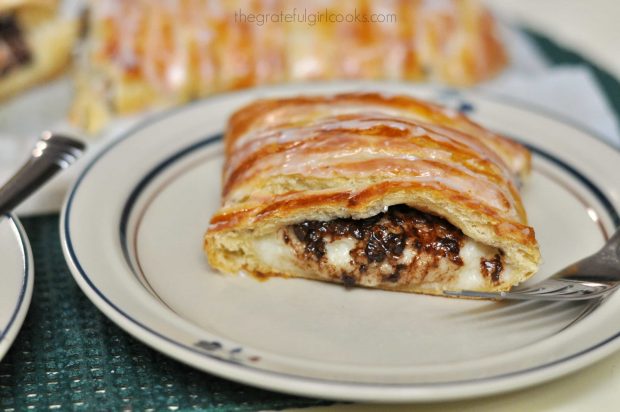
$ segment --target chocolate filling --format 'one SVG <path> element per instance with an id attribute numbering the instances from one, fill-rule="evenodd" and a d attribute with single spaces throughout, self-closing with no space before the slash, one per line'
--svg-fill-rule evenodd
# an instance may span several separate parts
<path id="1" fill-rule="evenodd" d="M 30 62 L 32 57 L 27 45 L 23 37 L 21 28 L 19 26 L 16 17 L 10 13 L 6 15 L 0 15 L 0 76 L 5 75 L 15 68 Z"/>
<path id="2" fill-rule="evenodd" d="M 493 284 L 498 284 L 500 280 L 500 276 L 503 268 L 501 257 L 498 253 L 491 259 L 480 258 L 481 273 L 487 278 L 490 278 Z"/>
<path id="3" fill-rule="evenodd" d="M 356 280 L 354 276 L 349 275 L 345 273 L 344 272 L 341 276 L 341 280 L 345 287 L 348 288 L 355 286 L 356 282 Z"/>
<path id="4" fill-rule="evenodd" d="M 364 276 L 380 276 L 380 281 L 389 284 L 424 281 L 429 272 L 434 273 L 432 281 L 442 281 L 438 276 L 452 276 L 459 267 L 463 266 L 460 250 L 464 243 L 465 235 L 457 228 L 444 219 L 403 205 L 391 206 L 386 212 L 364 219 L 338 219 L 330 221 L 306 221 L 289 227 L 285 234 L 285 242 L 291 245 L 300 259 L 311 262 L 321 270 L 326 270 L 328 264 L 326 244 L 343 239 L 355 240 L 355 246 L 349 253 L 352 270 L 340 271 L 329 275 L 343 283 L 348 287 L 355 285 Z M 501 270 L 501 261 L 493 258 L 487 266 L 492 265 L 488 276 L 495 282 L 499 281 Z M 411 250 L 408 263 L 403 265 L 405 249 Z"/>

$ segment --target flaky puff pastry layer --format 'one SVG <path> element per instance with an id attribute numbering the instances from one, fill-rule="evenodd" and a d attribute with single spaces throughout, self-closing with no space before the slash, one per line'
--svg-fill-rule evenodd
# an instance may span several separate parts
<path id="1" fill-rule="evenodd" d="M 526 148 L 480 126 L 459 113 L 406 96 L 390 96 L 369 93 L 314 97 L 302 97 L 259 101 L 242 108 L 231 117 L 225 140 L 226 161 L 223 173 L 223 205 L 213 217 L 205 238 L 205 249 L 212 266 L 225 272 L 272 273 L 285 276 L 290 274 L 273 272 L 252 250 L 252 240 L 274 232 L 285 226 L 313 220 L 323 221 L 341 218 L 363 219 L 376 215 L 393 205 L 403 204 L 445 219 L 473 240 L 499 249 L 503 254 L 504 265 L 511 273 L 511 277 L 494 284 L 487 284 L 484 290 L 505 290 L 529 277 L 536 271 L 540 256 L 534 230 L 530 227 L 517 188 L 517 181 L 527 176 L 530 170 L 530 155 Z M 407 285 L 406 291 L 422 291 L 415 285 Z M 424 289 L 424 293 L 442 293 L 441 287 L 433 290 Z"/>
<path id="2" fill-rule="evenodd" d="M 397 79 L 411 81 L 432 80 L 459 86 L 468 86 L 491 78 L 506 66 L 508 57 L 499 35 L 495 20 L 487 9 L 476 0 L 324 0 L 320 1 L 286 0 L 131 0 L 90 0 L 89 31 L 76 82 L 77 93 L 71 114 L 72 121 L 92 132 L 99 131 L 111 117 L 160 106 L 170 106 L 215 93 L 252 86 L 305 80 L 354 79 Z"/>

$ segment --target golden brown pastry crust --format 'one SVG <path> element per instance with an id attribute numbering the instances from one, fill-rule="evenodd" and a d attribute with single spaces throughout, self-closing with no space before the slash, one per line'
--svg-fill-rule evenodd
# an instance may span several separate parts
<path id="1" fill-rule="evenodd" d="M 12 15 L 19 27 L 30 57 L 28 62 L 21 64 L 0 76 L 0 100 L 5 99 L 28 88 L 53 78 L 65 71 L 70 64 L 72 50 L 77 37 L 78 25 L 77 21 L 59 17 L 57 14 L 58 0 L 10 0 L 5 2 L 0 2 L 0 15 Z"/>
<path id="2" fill-rule="evenodd" d="M 249 251 L 251 239 L 273 232 L 282 227 L 306 221 L 346 218 L 362 219 L 376 215 L 389 206 L 402 204 L 444 218 L 474 240 L 501 250 L 513 276 L 512 283 L 488 284 L 488 290 L 504 290 L 532 275 L 537 268 L 539 253 L 533 229 L 529 225 L 516 186 L 517 175 L 527 176 L 530 166 L 530 154 L 523 146 L 491 132 L 472 122 L 462 115 L 406 96 L 390 96 L 369 93 L 316 97 L 302 97 L 259 101 L 239 110 L 231 118 L 225 140 L 226 163 L 224 168 L 222 208 L 213 216 L 205 240 L 205 248 L 211 265 L 225 272 L 235 272 L 243 269 L 253 272 L 274 273 Z M 398 290 L 419 291 L 414 284 Z"/>
<path id="3" fill-rule="evenodd" d="M 409 96 L 389 95 L 382 95 L 374 93 L 347 93 L 331 97 L 319 96 L 315 97 L 309 96 L 297 97 L 289 99 L 266 100 L 258 101 L 237 112 L 232 116 L 227 133 L 226 146 L 226 155 L 230 156 L 237 138 L 252 128 L 287 126 L 299 121 L 310 120 L 338 107 L 342 107 L 345 111 L 355 106 L 366 107 L 372 106 L 380 110 L 387 110 L 413 119 L 454 129 L 470 135 L 477 136 L 499 156 L 514 174 L 524 179 L 529 175 L 531 167 L 531 155 L 527 149 L 515 141 L 508 139 L 480 126 L 463 114 L 426 101 L 422 101 Z M 274 121 L 273 112 L 288 110 L 287 116 L 279 116 Z"/>
<path id="4" fill-rule="evenodd" d="M 59 1 L 57 0 L 3 0 L 0 4 L 0 13 L 12 12 L 35 8 L 40 10 L 45 9 L 49 11 L 54 11 L 58 5 Z"/>
<path id="5" fill-rule="evenodd" d="M 298 0 L 245 1 L 241 0 L 205 0 L 169 2 L 158 0 L 107 0 L 103 2 L 92 0 L 87 51 L 77 80 L 77 93 L 71 116 L 73 121 L 90 131 L 98 131 L 112 115 L 132 113 L 152 107 L 173 105 L 213 93 L 257 85 L 316 79 L 393 79 L 417 81 L 431 79 L 458 86 L 471 85 L 492 77 L 507 64 L 507 55 L 498 37 L 494 19 L 476 0 L 399 0 L 387 2 L 382 0 L 327 0 L 320 4 Z M 307 22 L 251 23 L 247 16 L 265 16 L 271 14 L 290 13 L 294 10 L 300 13 L 354 14 L 368 17 L 379 14 L 393 21 L 378 23 L 359 22 L 332 23 L 324 20 L 311 25 Z M 236 15 L 240 10 L 246 18 Z"/>

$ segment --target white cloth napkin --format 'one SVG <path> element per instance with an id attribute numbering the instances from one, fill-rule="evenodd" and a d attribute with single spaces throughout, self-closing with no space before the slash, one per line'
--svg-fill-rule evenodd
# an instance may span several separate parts
<path id="1" fill-rule="evenodd" d="M 549 67 L 526 37 L 513 29 L 504 29 L 513 64 L 510 69 L 494 80 L 478 87 L 482 91 L 504 96 L 556 115 L 581 125 L 615 146 L 620 148 L 620 136 L 617 121 L 598 85 L 587 68 L 579 66 Z M 62 79 L 24 94 L 0 106 L 0 184 L 6 180 L 22 163 L 34 141 L 42 130 L 71 131 L 70 127 L 64 120 L 71 98 L 71 85 L 69 79 Z M 89 141 L 89 155 L 70 170 L 61 174 L 17 210 L 21 214 L 31 214 L 58 211 L 68 187 L 87 161 L 103 145 L 118 136 L 119 130 L 126 129 L 128 122 L 123 122 L 111 132 L 95 141 Z"/>
<path id="2" fill-rule="evenodd" d="M 480 90 L 503 96 L 526 104 L 536 110 L 537 108 L 567 121 L 578 124 L 587 129 L 591 130 L 594 135 L 615 146 L 620 148 L 619 125 L 597 83 L 590 71 L 586 68 L 581 66 L 563 66 L 536 73 L 513 72 L 479 87 Z"/>
<path id="3" fill-rule="evenodd" d="M 588 68 L 578 65 L 550 66 L 529 38 L 510 24 L 506 18 L 500 18 L 503 23 L 501 36 L 507 41 L 512 66 L 497 78 L 478 87 L 479 90 L 502 96 L 559 117 L 592 131 L 594 135 L 620 148 L 620 126 L 596 80 Z"/>

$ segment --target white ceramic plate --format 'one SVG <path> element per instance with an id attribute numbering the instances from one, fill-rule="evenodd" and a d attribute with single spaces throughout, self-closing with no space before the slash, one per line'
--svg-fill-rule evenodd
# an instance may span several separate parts
<path id="1" fill-rule="evenodd" d="M 573 126 L 490 97 L 398 83 L 333 83 L 264 88 L 217 96 L 149 120 L 103 152 L 84 172 L 70 192 L 62 214 L 62 240 L 65 256 L 80 287 L 105 314 L 125 330 L 152 347 L 194 367 L 241 382 L 278 391 L 325 398 L 372 401 L 443 400 L 479 396 L 528 386 L 566 374 L 605 356 L 620 347 L 620 293 L 598 305 L 555 303 L 501 303 L 461 300 L 362 289 L 346 290 L 338 285 L 295 279 L 272 279 L 263 283 L 250 277 L 221 275 L 210 269 L 202 252 L 202 236 L 220 201 L 220 173 L 223 160 L 221 138 L 229 113 L 258 97 L 364 90 L 414 94 L 467 110 L 483 124 L 529 144 L 535 153 L 533 177 L 522 192 L 531 223 L 535 227 L 544 259 L 538 279 L 598 249 L 619 222 L 620 153 Z"/>
<path id="2" fill-rule="evenodd" d="M 32 295 L 34 270 L 31 251 L 26 235 L 20 223 L 15 217 L 9 215 L 0 217 L 0 360 L 4 357 L 19 331 L 27 312 Z"/>

